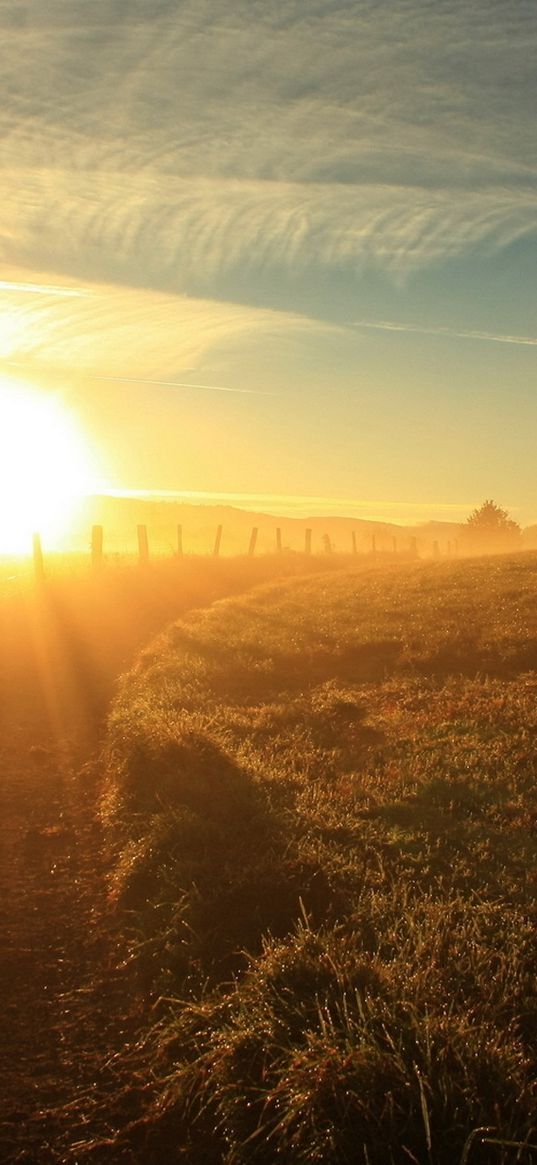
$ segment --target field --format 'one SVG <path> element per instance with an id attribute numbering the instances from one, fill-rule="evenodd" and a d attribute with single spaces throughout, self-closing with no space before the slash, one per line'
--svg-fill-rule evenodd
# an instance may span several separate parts
<path id="1" fill-rule="evenodd" d="M 109 891 L 130 932 L 128 961 L 154 1005 L 146 1039 L 147 1085 L 140 1117 L 117 1144 L 134 1146 L 143 1136 L 143 1162 L 360 1162 L 364 1164 L 537 1161 L 535 941 L 537 662 L 536 556 L 521 556 L 456 564 L 417 564 L 299 579 L 267 586 L 190 614 L 150 645 L 124 680 L 110 718 L 102 807 L 114 860 Z"/>
<path id="2" fill-rule="evenodd" d="M 150 574 L 135 569 L 99 580 L 60 577 L 40 596 L 13 598 L 5 620 L 1 678 L 13 725 L 3 750 L 19 789 L 19 838 L 12 845 L 5 878 L 20 876 L 7 926 L 27 951 L 51 931 L 60 936 L 43 974 L 48 1005 L 26 999 L 26 1025 L 18 1020 L 26 1077 L 13 1092 L 3 1160 L 72 1165 L 76 1162 L 211 1165 L 322 1165 L 502 1165 L 537 1162 L 536 832 L 537 814 L 537 554 L 461 562 L 363 563 L 351 571 L 336 562 L 294 563 L 294 578 L 273 579 L 274 563 L 202 562 Z M 9 628 L 15 657 L 16 611 L 33 611 L 19 672 L 9 673 Z M 38 1057 L 40 1082 L 32 1081 L 36 1024 L 45 1022 L 47 1051 Z M 39 702 L 44 658 L 62 679 Z M 146 646 L 115 688 L 116 675 L 166 621 L 170 626 Z M 6 781 L 3 796 L 4 829 L 14 818 Z M 34 797 L 26 825 L 20 789 Z M 5 1013 L 22 1009 L 14 986 Z M 40 915 L 20 924 L 26 902 Z M 24 734 L 30 746 L 25 769 L 21 759 Z M 19 1132 L 21 1111 L 31 1135 Z M 20 856 L 31 841 L 31 861 Z"/>

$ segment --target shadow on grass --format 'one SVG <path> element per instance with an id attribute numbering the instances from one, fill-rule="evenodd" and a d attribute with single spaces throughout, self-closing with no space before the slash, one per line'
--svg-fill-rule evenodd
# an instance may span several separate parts
<path id="1" fill-rule="evenodd" d="M 262 642 L 244 642 L 237 645 L 196 634 L 195 629 L 179 623 L 169 632 L 171 645 L 182 653 L 177 661 L 178 677 L 192 666 L 197 673 L 202 660 L 201 678 L 215 697 L 246 701 L 271 701 L 284 692 L 289 695 L 304 690 L 305 677 L 310 688 L 330 679 L 347 683 L 378 683 L 396 675 L 415 675 L 442 680 L 455 676 L 470 678 L 485 675 L 491 678 L 508 679 L 537 669 L 537 638 L 510 636 L 482 641 L 477 633 L 455 631 L 435 637 L 387 637 L 340 645 L 330 643 L 326 645 L 302 644 L 289 651 L 272 642 L 270 652 Z M 158 662 L 158 656 L 148 653 L 144 666 Z"/>
<path id="2" fill-rule="evenodd" d="M 171 644 L 185 653 L 178 663 L 178 669 L 182 672 L 188 669 L 190 660 L 203 660 L 206 668 L 203 678 L 214 695 L 221 697 L 259 699 L 269 700 L 283 691 L 290 693 L 303 690 L 306 675 L 309 686 L 315 686 L 330 678 L 356 682 L 377 681 L 385 678 L 397 665 L 403 654 L 404 645 L 400 640 L 388 639 L 361 643 L 335 652 L 333 646 L 321 647 L 305 646 L 299 650 L 290 651 L 271 649 L 270 655 L 263 645 L 250 642 L 237 646 L 206 639 L 193 633 L 192 629 L 179 624 L 169 632 Z M 144 659 L 146 668 L 158 661 L 159 656 L 148 652 Z"/>
<path id="3" fill-rule="evenodd" d="M 275 936 L 286 935 L 304 910 L 317 922 L 323 922 L 334 909 L 334 894 L 320 862 L 291 853 L 278 813 L 268 799 L 265 790 L 216 743 L 200 732 L 187 731 L 177 740 L 134 748 L 115 794 L 114 817 L 125 817 L 129 839 L 123 846 L 113 876 L 114 896 L 134 919 L 141 974 L 152 989 L 180 990 L 181 981 L 195 976 L 220 982 L 245 964 L 245 950 L 258 953 L 267 932 Z M 140 838 L 133 840 L 136 819 L 140 824 Z"/>

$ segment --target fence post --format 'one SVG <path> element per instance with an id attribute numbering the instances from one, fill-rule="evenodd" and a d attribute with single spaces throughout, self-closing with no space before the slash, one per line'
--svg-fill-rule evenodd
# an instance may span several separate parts
<path id="1" fill-rule="evenodd" d="M 252 530 L 249 545 L 248 555 L 251 557 L 254 555 L 257 541 L 258 533 L 258 528 L 254 527 Z"/>
<path id="2" fill-rule="evenodd" d="M 43 583 L 45 578 L 44 563 L 40 533 L 34 533 L 32 538 L 33 546 L 33 553 L 34 575 L 37 583 Z"/>
<path id="3" fill-rule="evenodd" d="M 309 527 L 305 532 L 305 555 L 311 555 L 312 541 L 312 531 Z"/>
<path id="4" fill-rule="evenodd" d="M 279 555 L 282 553 L 282 537 L 281 528 L 276 528 L 276 551 Z"/>
<path id="5" fill-rule="evenodd" d="M 177 528 L 177 553 L 178 557 L 183 557 L 183 534 L 182 525 L 178 523 Z"/>
<path id="6" fill-rule="evenodd" d="M 352 531 L 352 551 L 353 555 L 357 555 L 357 544 L 356 535 L 355 531 Z"/>
<path id="7" fill-rule="evenodd" d="M 418 556 L 418 546 L 416 537 L 411 537 L 410 542 L 410 552 L 411 556 L 417 558 Z"/>
<path id="8" fill-rule="evenodd" d="M 372 554 L 375 555 L 376 553 L 376 535 L 373 533 L 371 537 L 372 547 Z"/>
<path id="9" fill-rule="evenodd" d="M 323 546 L 325 554 L 332 554 L 332 545 L 330 537 L 327 533 L 323 537 Z"/>
<path id="10" fill-rule="evenodd" d="M 223 529 L 222 525 L 218 525 L 216 533 L 215 541 L 213 551 L 213 557 L 219 557 Z"/>
<path id="11" fill-rule="evenodd" d="M 139 561 L 140 564 L 146 564 L 149 559 L 149 551 L 147 530 L 147 526 L 143 524 L 139 524 L 137 527 L 138 551 Z"/>
<path id="12" fill-rule="evenodd" d="M 92 569 L 97 570 L 102 567 L 103 559 L 103 527 L 99 525 L 92 526 L 91 543 L 91 559 Z"/>
<path id="13" fill-rule="evenodd" d="M 440 557 L 439 556 L 439 544 L 437 540 L 433 540 L 433 556 L 436 558 Z"/>
<path id="14" fill-rule="evenodd" d="M 392 542 L 393 554 L 396 555 L 397 553 L 397 539 L 394 535 L 392 538 Z"/>

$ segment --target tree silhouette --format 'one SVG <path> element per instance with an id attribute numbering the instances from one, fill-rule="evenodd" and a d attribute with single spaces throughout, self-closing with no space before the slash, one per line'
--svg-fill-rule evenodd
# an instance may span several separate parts
<path id="1" fill-rule="evenodd" d="M 521 528 L 509 515 L 507 511 L 499 506 L 492 500 L 485 500 L 481 506 L 475 509 L 466 521 L 466 528 L 476 531 L 481 531 L 494 534 L 501 533 L 520 534 Z"/>
<path id="2" fill-rule="evenodd" d="M 520 539 L 521 531 L 519 524 L 510 517 L 508 512 L 491 499 L 487 499 L 472 512 L 460 529 L 461 539 L 470 552 L 502 551 L 516 549 Z"/>

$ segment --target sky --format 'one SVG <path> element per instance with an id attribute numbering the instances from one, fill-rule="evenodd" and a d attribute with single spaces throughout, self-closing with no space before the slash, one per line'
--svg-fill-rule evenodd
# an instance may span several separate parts
<path id="1" fill-rule="evenodd" d="M 537 6 L 529 0 L 184 0 L 0 0 L 0 254 L 0 385 L 21 381 L 62 403 L 91 445 L 98 485 L 115 490 L 184 491 L 200 499 L 222 495 L 258 509 L 345 513 L 394 521 L 460 518 L 491 496 L 523 523 L 537 521 L 536 435 L 537 270 Z"/>

